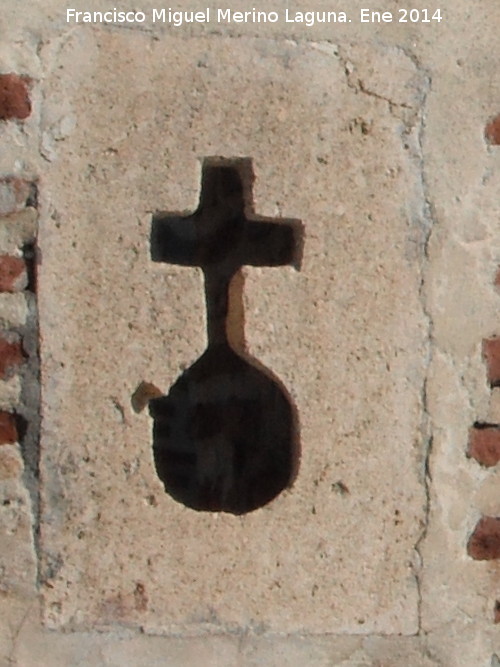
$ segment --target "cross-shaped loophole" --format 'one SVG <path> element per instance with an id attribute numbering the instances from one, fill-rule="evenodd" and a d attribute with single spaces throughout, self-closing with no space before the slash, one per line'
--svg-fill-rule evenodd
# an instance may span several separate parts
<path id="1" fill-rule="evenodd" d="M 156 468 L 168 494 L 189 507 L 199 510 L 222 511 L 241 514 L 265 505 L 290 484 L 297 468 L 298 456 L 298 422 L 291 402 L 280 382 L 257 362 L 243 357 L 244 342 L 234 335 L 243 336 L 240 269 L 243 265 L 264 266 L 280 266 L 297 262 L 301 227 L 299 221 L 256 218 L 251 208 L 251 165 L 249 159 L 229 162 L 206 161 L 203 168 L 200 202 L 198 209 L 187 218 L 157 213 L 153 218 L 151 237 L 151 254 L 154 261 L 201 267 L 204 273 L 207 314 L 207 348 L 203 355 L 179 377 L 167 395 L 150 401 L 150 413 L 154 419 L 153 448 Z"/>

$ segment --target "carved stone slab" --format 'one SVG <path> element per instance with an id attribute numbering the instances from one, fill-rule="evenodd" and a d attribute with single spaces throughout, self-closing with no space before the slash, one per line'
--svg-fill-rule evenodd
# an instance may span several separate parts
<path id="1" fill-rule="evenodd" d="M 43 383 L 41 569 L 45 624 L 55 628 L 143 627 L 146 632 L 196 634 L 234 630 L 284 632 L 414 634 L 418 628 L 418 549 L 425 514 L 424 459 L 425 421 L 423 382 L 427 353 L 427 323 L 419 293 L 426 235 L 419 140 L 420 114 L 426 82 L 411 60 L 396 49 L 238 38 L 155 39 L 137 32 L 90 28 L 72 32 L 45 47 L 46 93 L 42 149 L 47 163 L 41 190 L 39 297 Z M 241 516 L 191 510 L 166 494 L 154 468 L 151 416 L 133 409 L 131 399 L 142 381 L 166 391 L 207 348 L 202 270 L 152 262 L 150 252 L 151 220 L 156 210 L 188 215 L 198 206 L 201 166 L 204 156 L 251 157 L 255 174 L 254 207 L 264 217 L 301 219 L 305 238 L 301 267 L 244 267 L 245 349 L 283 382 L 300 417 L 301 468 L 293 486 L 262 508 Z"/>

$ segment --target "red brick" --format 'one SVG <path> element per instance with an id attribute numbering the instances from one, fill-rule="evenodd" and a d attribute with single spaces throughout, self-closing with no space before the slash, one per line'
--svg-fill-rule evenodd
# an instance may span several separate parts
<path id="1" fill-rule="evenodd" d="M 4 338 L 0 338 L 0 379 L 7 379 L 13 375 L 21 364 L 24 362 L 25 357 L 23 351 L 21 342 L 19 341 L 10 342 Z"/>
<path id="2" fill-rule="evenodd" d="M 500 384 L 500 338 L 494 337 L 496 338 L 487 339 L 483 340 L 482 349 L 483 357 L 487 366 L 487 374 L 488 380 L 491 386 L 495 386 Z"/>
<path id="3" fill-rule="evenodd" d="M 0 120 L 9 120 L 13 119 L 22 120 L 26 119 L 31 113 L 31 104 L 28 91 L 27 80 L 13 73 L 0 75 Z"/>
<path id="4" fill-rule="evenodd" d="M 489 144 L 494 145 L 500 145 L 500 114 L 490 121 L 487 125 L 485 129 L 485 137 Z"/>
<path id="5" fill-rule="evenodd" d="M 475 560 L 494 560 L 500 558 L 500 518 L 494 517 L 482 517 L 478 523 L 468 542 L 467 549 L 468 555 Z"/>
<path id="6" fill-rule="evenodd" d="M 0 292 L 14 292 L 23 290 L 27 284 L 27 278 L 26 267 L 24 259 L 7 255 L 0 255 Z"/>
<path id="7" fill-rule="evenodd" d="M 500 426 L 486 426 L 474 427 L 470 429 L 467 455 L 477 461 L 482 465 L 489 467 L 495 466 L 500 460 Z"/>
<path id="8" fill-rule="evenodd" d="M 26 207 L 36 192 L 36 187 L 34 183 L 15 177 L 8 177 L 0 178 L 0 215 L 7 215 L 20 210 Z"/>
<path id="9" fill-rule="evenodd" d="M 17 442 L 18 438 L 17 426 L 16 425 L 15 415 L 4 411 L 0 411 L 0 445 L 7 444 L 11 444 Z"/>

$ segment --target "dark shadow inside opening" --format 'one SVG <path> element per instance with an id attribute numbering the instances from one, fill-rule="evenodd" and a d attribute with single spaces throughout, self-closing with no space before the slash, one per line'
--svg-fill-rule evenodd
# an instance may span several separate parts
<path id="1" fill-rule="evenodd" d="M 167 491 L 173 498 L 196 510 L 219 511 L 242 514 L 265 505 L 291 484 L 297 472 L 299 458 L 298 415 L 287 392 L 271 372 L 245 354 L 241 265 L 280 266 L 296 262 L 301 251 L 300 222 L 295 220 L 272 220 L 255 217 L 251 208 L 251 187 L 253 179 L 250 160 L 224 161 L 211 159 L 203 164 L 202 190 L 198 209 L 188 217 L 160 214 L 153 216 L 151 235 L 151 254 L 154 261 L 201 267 L 204 273 L 207 314 L 207 348 L 203 355 L 179 377 L 166 396 L 152 399 L 149 404 L 153 421 L 153 452 L 157 472 Z"/>

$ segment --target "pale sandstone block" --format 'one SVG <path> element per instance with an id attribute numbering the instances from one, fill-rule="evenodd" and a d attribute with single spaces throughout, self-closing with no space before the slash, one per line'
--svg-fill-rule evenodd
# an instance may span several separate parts
<path id="1" fill-rule="evenodd" d="M 160 667 L 184 667 L 188 665 L 203 665 L 207 667 L 232 667 L 239 663 L 239 640 L 233 636 L 194 638 L 186 639 L 145 636 L 125 631 L 113 633 L 58 633 L 43 631 L 39 624 L 39 619 L 35 613 L 31 613 L 30 618 L 24 623 L 12 653 L 18 664 L 24 667 L 39 667 L 41 654 L 50 663 L 50 667 L 75 667 L 84 664 L 88 667 Z"/>
<path id="2" fill-rule="evenodd" d="M 7 329 L 13 327 L 21 327 L 25 324 L 28 313 L 28 309 L 25 296 L 22 294 L 16 294 L 4 293 L 0 295 L 0 326 Z"/>
<path id="3" fill-rule="evenodd" d="M 490 399 L 488 417 L 488 422 L 496 424 L 500 424 L 500 387 L 496 387 L 492 389 Z"/>
<path id="4" fill-rule="evenodd" d="M 18 212 L 28 206 L 33 195 L 33 186 L 30 181 L 14 176 L 2 176 L 0 179 L 0 216 L 4 216 Z"/>
<path id="5" fill-rule="evenodd" d="M 7 444 L 2 444 L 0 447 L 0 481 L 19 477 L 23 469 L 23 463 L 21 454 L 17 445 Z"/>
<path id="6" fill-rule="evenodd" d="M 0 381 L 0 409 L 7 410 L 15 408 L 19 400 L 21 389 L 21 384 L 19 376 L 16 375 L 5 381 Z"/>
<path id="7" fill-rule="evenodd" d="M 0 250 L 3 252 L 16 253 L 20 247 L 27 243 L 32 242 L 36 235 L 37 223 L 37 210 L 29 206 L 28 208 L 4 217 L 0 217 Z"/>
<path id="8" fill-rule="evenodd" d="M 282 632 L 414 634 L 417 630 L 419 601 L 415 552 L 425 519 L 423 382 L 427 355 L 427 326 L 419 295 L 425 235 L 417 127 L 426 80 L 406 55 L 369 46 L 353 49 L 354 69 L 363 69 L 363 89 L 345 74 L 346 45 L 340 56 L 315 46 L 255 39 L 150 39 L 145 35 L 82 29 L 43 51 L 47 63 L 45 133 L 55 139 L 44 179 L 40 236 L 39 299 L 43 381 L 42 472 L 42 574 L 46 624 L 53 628 L 139 626 L 152 633 L 179 632 L 193 635 L 247 628 Z M 177 376 L 205 350 L 205 310 L 200 269 L 152 264 L 148 245 L 152 211 L 193 211 L 198 205 L 201 158 L 212 155 L 253 158 L 255 211 L 262 216 L 300 218 L 306 231 L 301 268 L 245 269 L 244 302 L 248 351 L 282 380 L 299 414 L 302 456 L 295 485 L 262 509 L 239 517 L 191 511 L 165 495 L 152 463 L 150 417 L 132 412 L 131 397 L 142 380 L 168 391 Z M 62 137 L 60 124 L 67 116 L 74 120 Z"/>
<path id="9" fill-rule="evenodd" d="M 30 595 L 33 591 L 36 579 L 36 558 L 33 543 L 31 505 L 29 496 L 20 476 L 23 466 L 22 459 L 18 446 L 2 445 L 0 449 L 0 595 L 9 593 L 25 595 Z"/>

